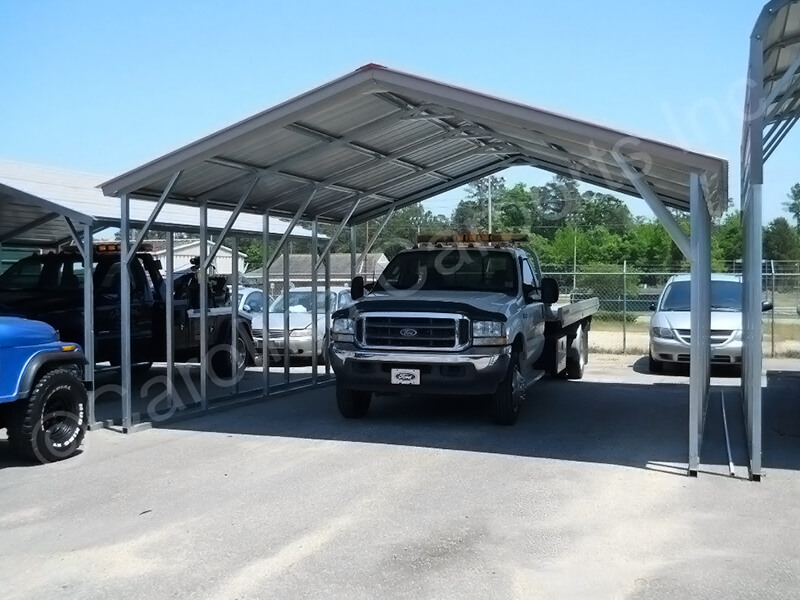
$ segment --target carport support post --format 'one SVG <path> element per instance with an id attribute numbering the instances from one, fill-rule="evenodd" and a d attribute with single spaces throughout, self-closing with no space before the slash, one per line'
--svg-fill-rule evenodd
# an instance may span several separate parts
<path id="1" fill-rule="evenodd" d="M 325 273 L 325 300 L 324 304 L 325 308 L 325 337 L 329 339 L 330 335 L 331 315 L 330 310 L 331 306 L 328 300 L 330 294 L 331 280 L 331 271 L 330 252 L 324 257 Z M 326 360 L 325 363 L 325 372 L 326 376 L 330 376 L 330 361 Z"/>
<path id="2" fill-rule="evenodd" d="M 760 480 L 762 465 L 761 449 L 762 439 L 761 390 L 762 358 L 762 312 L 761 308 L 762 286 L 762 184 L 754 184 L 750 186 L 749 200 L 745 206 L 743 217 L 744 232 L 744 259 L 743 270 L 744 292 L 743 333 L 744 343 L 743 348 L 742 383 L 746 423 L 749 435 L 750 465 L 750 478 Z"/>
<path id="3" fill-rule="evenodd" d="M 239 303 L 238 299 L 239 293 L 239 273 L 238 238 L 235 234 L 232 239 L 231 250 L 232 279 L 231 288 L 231 356 L 232 368 L 231 372 L 234 376 L 234 393 L 238 394 L 240 373 L 238 373 L 238 345 Z M 220 238 L 220 243 L 225 238 Z"/>
<path id="4" fill-rule="evenodd" d="M 200 403 L 202 412 L 207 410 L 208 404 L 207 394 L 208 390 L 208 378 L 207 374 L 208 368 L 208 283 L 207 272 L 204 267 L 207 256 L 208 232 L 207 221 L 208 213 L 207 202 L 203 200 L 200 206 L 200 221 L 199 234 L 200 238 L 199 251 L 199 264 L 197 272 L 200 294 L 199 318 L 200 324 Z"/>
<path id="5" fill-rule="evenodd" d="M 262 243 L 263 247 L 262 258 L 262 293 L 263 297 L 262 328 L 262 380 L 265 396 L 269 396 L 270 374 L 269 370 L 270 356 L 270 351 L 268 346 L 270 322 L 270 314 L 269 310 L 271 303 L 269 294 L 270 290 L 270 266 L 267 260 L 269 253 L 270 234 L 269 227 L 269 212 L 267 209 L 263 214 L 262 233 Z"/>
<path id="6" fill-rule="evenodd" d="M 166 308 L 165 312 L 166 348 L 166 374 L 167 380 L 166 384 L 167 394 L 167 399 L 171 409 L 174 397 L 174 278 L 173 274 L 174 270 L 174 235 L 171 230 L 166 233 L 166 248 L 165 257 L 166 261 L 165 270 L 165 296 Z"/>
<path id="7" fill-rule="evenodd" d="M 284 246 L 283 253 L 283 345 L 284 383 L 288 383 L 290 379 L 290 366 L 289 343 L 290 330 L 289 293 L 289 282 L 290 256 L 292 245 L 290 241 Z"/>
<path id="8" fill-rule="evenodd" d="M 121 309 L 121 355 L 120 359 L 121 379 L 122 431 L 127 434 L 132 429 L 131 401 L 131 282 L 129 266 L 130 244 L 130 231 L 129 227 L 130 211 L 130 200 L 128 194 L 122 194 L 121 199 L 121 217 L 120 228 L 121 246 L 120 287 Z"/>
<path id="9" fill-rule="evenodd" d="M 709 386 L 710 360 L 710 301 L 711 267 L 710 232 L 711 222 L 699 175 L 693 172 L 690 176 L 691 266 L 691 280 L 690 284 L 691 306 L 690 390 L 689 441 L 689 475 L 696 476 L 699 469 L 700 459 Z"/>
<path id="10" fill-rule="evenodd" d="M 354 225 L 350 227 L 350 275 L 351 281 L 356 275 L 357 247 L 357 227 Z"/>
<path id="11" fill-rule="evenodd" d="M 377 230 L 371 239 L 367 239 L 364 249 L 357 261 L 356 266 L 356 270 L 361 269 L 368 253 L 369 253 L 380 236 L 383 230 L 390 220 L 393 215 L 395 208 L 393 206 L 381 222 Z"/>
<path id="12" fill-rule="evenodd" d="M 317 340 L 318 328 L 318 315 L 319 311 L 318 300 L 318 240 L 318 221 L 315 217 L 312 222 L 311 253 L 311 265 L 312 311 L 312 372 L 311 377 L 313 385 L 317 383 L 318 351 L 318 344 Z"/>
<path id="13" fill-rule="evenodd" d="M 83 285 L 84 289 L 84 351 L 87 362 L 84 376 L 87 383 L 88 402 L 87 411 L 87 422 L 91 428 L 95 423 L 95 398 L 94 394 L 95 384 L 95 350 L 94 317 L 93 265 L 93 237 L 91 224 L 83 224 L 83 239 L 84 279 Z"/>
<path id="14" fill-rule="evenodd" d="M 764 152 L 764 112 L 767 106 L 763 97 L 764 37 L 755 35 L 751 37 L 748 99 L 745 108 L 745 123 L 742 164 L 743 278 L 743 324 L 742 375 L 741 390 L 750 458 L 750 479 L 760 481 L 762 466 L 762 420 L 761 409 L 762 333 L 761 289 L 762 283 L 762 203 Z"/>

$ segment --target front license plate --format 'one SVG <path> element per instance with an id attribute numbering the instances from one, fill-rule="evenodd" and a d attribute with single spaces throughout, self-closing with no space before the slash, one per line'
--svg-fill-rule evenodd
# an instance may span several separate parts
<path id="1" fill-rule="evenodd" d="M 391 383 L 397 385 L 420 385 L 420 369 L 391 369 Z"/>

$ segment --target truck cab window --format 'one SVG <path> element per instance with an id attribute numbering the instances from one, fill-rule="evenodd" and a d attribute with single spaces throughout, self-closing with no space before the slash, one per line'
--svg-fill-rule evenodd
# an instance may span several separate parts
<path id="1" fill-rule="evenodd" d="M 541 288 L 540 287 L 540 283 L 528 259 L 522 259 L 522 276 L 523 284 L 532 286 L 537 289 Z"/>

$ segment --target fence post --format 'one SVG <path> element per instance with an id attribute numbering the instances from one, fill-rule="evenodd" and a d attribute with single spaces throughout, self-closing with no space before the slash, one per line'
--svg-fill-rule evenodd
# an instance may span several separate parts
<path id="1" fill-rule="evenodd" d="M 622 348 L 623 354 L 627 354 L 627 276 L 627 260 L 624 260 L 623 265 L 623 339 L 623 346 Z"/>
<path id="2" fill-rule="evenodd" d="M 775 301 L 775 269 L 774 260 L 770 260 L 771 276 L 771 299 L 773 306 L 773 310 L 770 311 L 771 315 L 771 357 L 775 358 L 775 311 L 774 307 Z"/>

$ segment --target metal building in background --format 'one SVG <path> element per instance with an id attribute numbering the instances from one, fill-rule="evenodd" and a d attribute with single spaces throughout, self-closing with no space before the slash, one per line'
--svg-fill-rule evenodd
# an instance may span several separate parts
<path id="1" fill-rule="evenodd" d="M 772 155 L 800 118 L 800 0 L 773 0 L 765 5 L 754 27 L 750 40 L 747 93 L 745 102 L 743 133 L 741 151 L 741 200 L 744 237 L 744 288 L 743 320 L 744 342 L 742 384 L 742 394 L 750 456 L 751 478 L 758 479 L 762 473 L 762 412 L 761 408 L 762 384 L 762 328 L 761 311 L 762 289 L 762 191 L 764 180 L 764 164 Z"/>
<path id="2" fill-rule="evenodd" d="M 728 199 L 727 161 L 634 135 L 370 64 L 356 71 L 148 163 L 101 185 L 105 195 L 121 198 L 123 241 L 129 254 L 135 245 L 127 234 L 133 201 L 147 199 L 199 208 L 201 238 L 207 230 L 205 215 L 211 208 L 225 208 L 235 216 L 244 213 L 281 215 L 291 219 L 289 232 L 302 221 L 310 222 L 313 233 L 321 222 L 335 224 L 335 233 L 321 250 L 312 242 L 316 262 L 312 287 L 318 288 L 317 269 L 326 265 L 333 244 L 346 227 L 379 217 L 382 221 L 357 257 L 351 226 L 351 273 L 355 271 L 394 211 L 515 165 L 528 165 L 614 191 L 644 198 L 692 265 L 692 302 L 693 324 L 690 396 L 688 469 L 692 474 L 698 470 L 709 386 L 710 258 L 710 219 L 723 213 Z M 691 212 L 692 238 L 682 231 L 667 207 Z M 276 250 L 267 262 L 265 272 L 275 260 L 286 239 L 283 235 Z M 130 327 L 130 302 L 123 303 L 123 317 Z M 129 367 L 129 347 L 123 347 L 125 377 Z M 326 290 L 329 286 L 329 268 L 325 268 Z"/>

